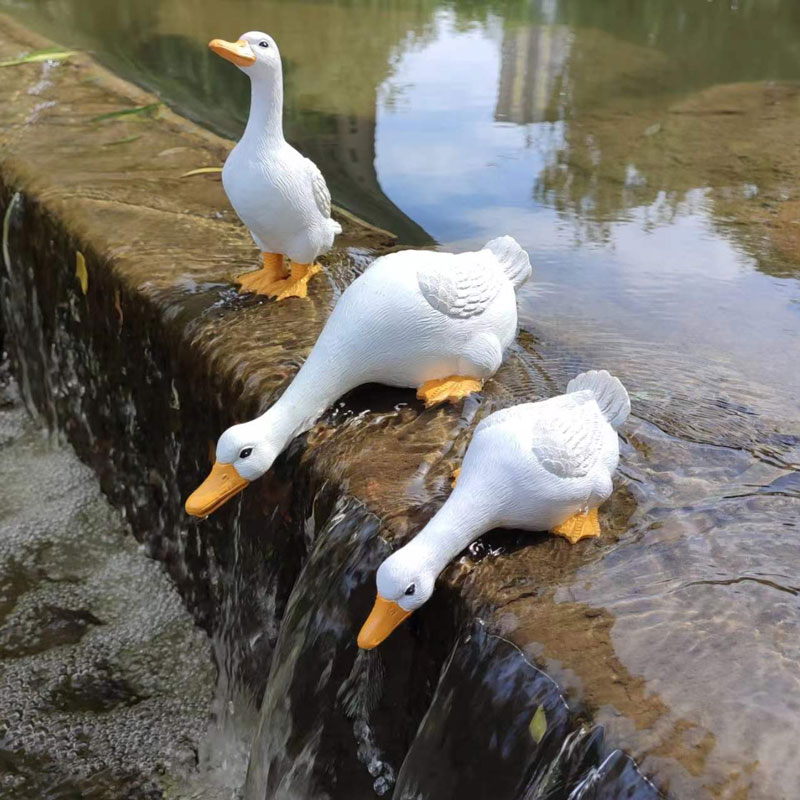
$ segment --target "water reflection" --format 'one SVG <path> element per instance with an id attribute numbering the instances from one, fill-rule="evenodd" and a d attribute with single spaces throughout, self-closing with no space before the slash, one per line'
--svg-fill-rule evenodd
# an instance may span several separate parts
<path id="1" fill-rule="evenodd" d="M 661 115 L 673 113 L 672 104 L 714 84 L 800 78 L 796 45 L 800 16 L 797 5 L 785 0 L 699 4 L 685 0 L 670 4 L 616 0 L 599 8 L 589 0 L 359 2 L 254 0 L 190 3 L 179 0 L 127 0 L 107 6 L 94 0 L 0 0 L 0 4 L 44 27 L 61 39 L 92 50 L 108 64 L 158 91 L 185 112 L 229 136 L 236 136 L 246 121 L 248 84 L 205 49 L 208 38 L 261 26 L 276 34 L 284 56 L 287 91 L 286 129 L 291 140 L 321 164 L 338 202 L 411 242 L 425 241 L 429 234 L 446 243 L 474 235 L 474 215 L 497 207 L 500 194 L 529 212 L 554 207 L 597 222 L 617 219 L 630 206 L 652 201 L 657 194 L 713 185 L 720 176 L 697 172 L 688 145 L 664 148 Z M 460 180 L 439 192 L 442 175 Z M 719 137 L 704 133 L 706 147 L 715 145 Z"/>
<path id="2" fill-rule="evenodd" d="M 506 27 L 503 34 L 500 72 L 494 116 L 496 121 L 526 124 L 555 120 L 560 117 L 558 99 L 561 95 L 563 80 L 571 49 L 572 39 L 567 26 L 545 25 L 518 27 Z"/>

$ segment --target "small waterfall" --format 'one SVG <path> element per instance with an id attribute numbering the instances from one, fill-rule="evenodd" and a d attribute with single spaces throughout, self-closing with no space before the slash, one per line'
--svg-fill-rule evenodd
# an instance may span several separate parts
<path id="1" fill-rule="evenodd" d="M 33 271 L 11 255 L 9 240 L 16 214 L 21 213 L 24 202 L 22 194 L 16 191 L 11 197 L 3 215 L 2 234 L 2 255 L 5 272 L 0 293 L 0 311 L 5 337 L 19 346 L 33 349 L 29 356 L 17 359 L 21 397 L 30 415 L 35 416 L 43 414 L 51 436 L 58 438 L 58 418 L 53 396 L 53 381 L 48 369 L 53 363 L 51 356 L 46 350 L 40 306 L 38 302 Z M 25 309 L 31 316 L 26 320 Z"/>
<path id="2" fill-rule="evenodd" d="M 366 692 L 362 679 L 381 675 L 381 667 L 369 667 L 361 674 L 356 665 L 370 662 L 359 655 L 350 631 L 365 600 L 367 578 L 376 565 L 377 520 L 352 499 L 341 499 L 322 529 L 292 592 L 284 617 L 262 706 L 258 729 L 253 746 L 245 791 L 247 800 L 330 796 L 329 776 L 344 753 L 357 762 L 369 760 L 360 773 L 349 776 L 353 791 L 363 794 L 366 787 L 387 790 L 395 770 L 384 762 L 368 731 L 368 715 L 382 686 L 376 683 Z"/>
<path id="3" fill-rule="evenodd" d="M 346 717 L 352 721 L 354 738 L 358 744 L 357 757 L 374 779 L 373 787 L 377 796 L 384 796 L 393 788 L 396 778 L 395 771 L 385 758 L 383 753 L 376 743 L 374 734 L 370 721 L 370 715 L 376 708 L 383 693 L 385 674 L 385 670 L 379 651 L 359 651 L 354 661 L 350 675 L 340 687 L 337 698 L 341 703 Z"/>
<path id="4" fill-rule="evenodd" d="M 253 694 L 241 683 L 241 650 L 236 635 L 236 611 L 242 594 L 241 545 L 242 530 L 240 512 L 240 501 L 236 501 L 236 512 L 233 516 L 232 528 L 234 561 L 228 574 L 221 572 L 218 579 L 227 585 L 222 593 L 222 606 L 218 623 L 211 638 L 214 661 L 217 667 L 217 680 L 211 707 L 211 720 L 198 755 L 200 772 L 211 777 L 232 800 L 239 797 L 246 773 L 251 742 L 258 719 Z"/>

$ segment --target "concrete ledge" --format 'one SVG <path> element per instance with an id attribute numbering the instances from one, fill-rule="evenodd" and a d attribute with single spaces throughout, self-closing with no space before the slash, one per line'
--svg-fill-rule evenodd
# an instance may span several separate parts
<path id="1" fill-rule="evenodd" d="M 311 347 L 340 290 L 377 254 L 395 245 L 390 235 L 343 216 L 345 231 L 307 302 L 292 300 L 277 305 L 237 295 L 230 278 L 254 265 L 257 255 L 245 230 L 237 223 L 215 176 L 180 177 L 191 168 L 221 165 L 230 144 L 160 107 L 152 114 L 96 119 L 100 115 L 159 102 L 157 98 L 118 80 L 81 55 L 57 64 L 26 64 L 3 72 L 0 171 L 0 212 L 3 216 L 2 328 L 27 400 L 60 429 L 101 478 L 104 489 L 154 556 L 164 562 L 199 623 L 224 643 L 219 668 L 263 705 L 248 778 L 248 797 L 272 797 L 278 789 L 304 797 L 366 798 L 395 789 L 395 798 L 487 797 L 515 799 L 548 785 L 552 797 L 650 797 L 657 793 L 625 756 L 610 749 L 588 721 L 592 711 L 577 697 L 566 703 L 559 686 L 533 665 L 525 648 L 536 640 L 537 609 L 528 598 L 591 555 L 544 536 L 534 543 L 509 531 L 491 539 L 502 555 L 490 563 L 481 547 L 446 571 L 433 601 L 372 657 L 357 653 L 355 634 L 374 597 L 374 569 L 393 544 L 412 535 L 443 499 L 472 425 L 496 405 L 549 394 L 555 387 L 532 349 L 520 346 L 480 400 L 426 412 L 410 392 L 368 386 L 352 394 L 307 435 L 296 440 L 265 477 L 216 517 L 197 525 L 183 514 L 182 501 L 207 469 L 210 448 L 223 428 L 265 409 L 284 388 Z M 50 45 L 1 17 L 0 60 Z M 604 516 L 610 535 L 623 530 L 630 505 L 622 491 Z M 529 622 L 501 638 L 503 610 L 511 604 Z M 527 726 L 539 705 L 547 711 L 548 733 L 537 743 Z M 579 618 L 573 628 L 593 627 L 598 642 L 608 637 L 608 620 Z"/>

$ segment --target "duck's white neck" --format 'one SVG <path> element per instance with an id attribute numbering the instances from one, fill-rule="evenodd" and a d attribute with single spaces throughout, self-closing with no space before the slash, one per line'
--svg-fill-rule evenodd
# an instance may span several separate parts
<path id="1" fill-rule="evenodd" d="M 294 437 L 308 430 L 336 400 L 362 382 L 361 378 L 351 370 L 336 369 L 326 358 L 327 349 L 317 346 L 313 350 L 291 383 L 280 398 L 258 420 L 263 429 L 263 435 L 273 446 L 277 453 L 283 450 Z"/>
<path id="2" fill-rule="evenodd" d="M 438 512 L 411 542 L 406 547 L 418 549 L 437 577 L 450 561 L 482 534 L 495 527 L 497 522 L 492 502 L 487 502 L 486 494 L 465 490 L 462 485 L 458 485 Z"/>
<path id="3" fill-rule="evenodd" d="M 251 78 L 251 102 L 249 116 L 245 131 L 242 137 L 242 141 L 246 140 L 250 143 L 267 147 L 281 144 L 284 140 L 282 122 L 283 98 L 282 67 L 278 66 L 267 75 L 259 75 Z"/>

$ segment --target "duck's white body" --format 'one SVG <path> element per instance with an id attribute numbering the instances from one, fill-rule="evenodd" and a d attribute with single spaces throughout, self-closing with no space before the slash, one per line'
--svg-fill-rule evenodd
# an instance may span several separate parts
<path id="1" fill-rule="evenodd" d="M 496 412 L 485 419 L 477 428 L 465 456 L 456 486 L 442 509 L 417 538 L 434 544 L 445 564 L 481 533 L 496 527 L 538 531 L 551 531 L 570 517 L 599 507 L 612 493 L 612 477 L 618 464 L 619 446 L 616 429 L 627 418 L 630 407 L 627 394 L 619 381 L 603 370 L 580 374 L 568 384 L 567 393 L 544 401 L 519 405 Z M 469 521 L 457 526 L 462 532 L 458 534 L 449 527 L 457 520 Z"/>
<path id="2" fill-rule="evenodd" d="M 254 62 L 238 65 L 251 79 L 251 107 L 245 132 L 225 162 L 222 174 L 223 186 L 234 210 L 251 233 L 256 244 L 263 252 L 283 255 L 300 264 L 312 264 L 319 255 L 328 251 L 341 228 L 331 217 L 331 198 L 326 182 L 316 165 L 284 140 L 282 122 L 283 100 L 282 62 L 273 38 L 259 32 L 243 34 L 238 43 L 249 49 Z"/>
<path id="3" fill-rule="evenodd" d="M 517 327 L 516 289 L 532 274 L 528 257 L 512 237 L 502 237 L 487 244 L 484 250 L 456 255 L 429 251 L 402 251 L 379 258 L 343 292 L 304 365 L 279 401 L 266 414 L 270 429 L 281 428 L 289 439 L 311 426 L 334 401 L 358 385 L 374 382 L 401 387 L 418 387 L 428 381 L 455 375 L 484 379 L 494 374 L 502 363 L 504 351 L 515 338 Z"/>
<path id="4" fill-rule="evenodd" d="M 377 572 L 378 600 L 359 637 L 359 645 L 368 649 L 379 644 L 399 622 L 431 596 L 437 576 L 452 559 L 480 535 L 496 527 L 538 531 L 556 531 L 565 521 L 594 512 L 612 494 L 612 477 L 618 463 L 619 445 L 616 431 L 631 411 L 628 396 L 622 384 L 603 370 L 578 375 L 568 385 L 566 394 L 548 400 L 513 407 L 491 414 L 477 428 L 466 453 L 455 488 L 440 510 L 412 541 L 385 560 Z"/>
<path id="5" fill-rule="evenodd" d="M 257 246 L 264 252 L 286 255 L 293 261 L 304 264 L 312 263 L 331 248 L 336 234 L 341 232 L 341 226 L 331 219 L 331 199 L 325 180 L 316 165 L 284 140 L 282 128 L 271 132 L 267 129 L 274 121 L 260 119 L 263 115 L 259 109 L 255 86 L 249 122 L 244 135 L 226 160 L 222 174 L 223 186 L 234 210 L 250 232 Z"/>
<path id="6" fill-rule="evenodd" d="M 355 385 L 371 381 L 403 387 L 416 387 L 427 381 L 452 375 L 486 378 L 494 374 L 502 363 L 503 353 L 517 334 L 517 312 L 515 282 L 519 285 L 531 274 L 528 257 L 510 236 L 489 242 L 487 249 L 457 255 L 427 251 L 403 251 L 378 258 L 341 296 L 309 359 L 308 368 L 313 369 L 313 362 L 322 361 Z"/>
<path id="7" fill-rule="evenodd" d="M 379 258 L 343 292 L 305 363 L 277 402 L 259 418 L 229 428 L 217 441 L 217 460 L 211 475 L 186 502 L 189 513 L 203 516 L 220 506 L 220 498 L 230 497 L 232 487 L 241 487 L 265 473 L 292 438 L 309 429 L 329 406 L 354 387 L 371 382 L 421 389 L 426 382 L 449 378 L 469 386 L 467 393 L 476 389 L 501 366 L 504 351 L 513 340 L 517 329 L 516 289 L 532 274 L 529 258 L 512 237 L 493 239 L 480 251 L 456 255 L 426 251 L 403 251 Z"/>

